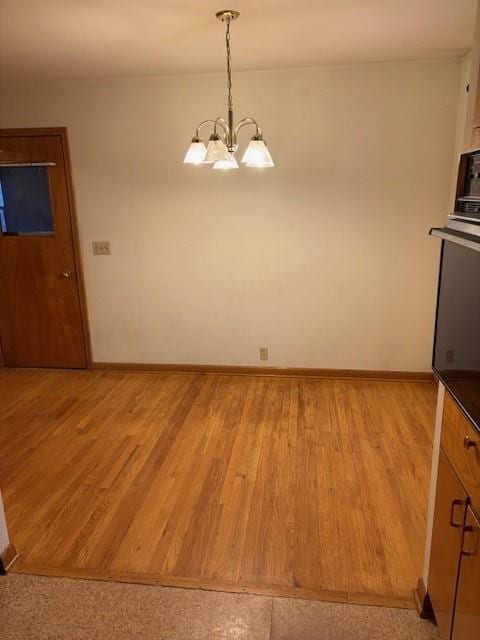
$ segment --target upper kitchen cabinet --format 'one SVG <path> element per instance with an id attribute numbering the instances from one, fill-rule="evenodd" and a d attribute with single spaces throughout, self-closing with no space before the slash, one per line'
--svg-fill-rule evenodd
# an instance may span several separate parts
<path id="1" fill-rule="evenodd" d="M 480 74 L 479 76 L 479 80 L 477 84 L 477 89 L 475 107 L 473 124 L 472 137 L 472 148 L 480 148 Z"/>

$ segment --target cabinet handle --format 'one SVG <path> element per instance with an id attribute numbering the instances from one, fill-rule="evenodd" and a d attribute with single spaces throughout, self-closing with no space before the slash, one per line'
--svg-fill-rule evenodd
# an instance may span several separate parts
<path id="1" fill-rule="evenodd" d="M 458 499 L 456 499 L 452 501 L 450 514 L 450 526 L 454 527 L 455 528 L 462 528 L 464 524 L 464 519 L 461 520 L 463 521 L 459 524 L 455 523 L 454 519 L 455 513 L 455 507 L 460 506 L 465 507 L 466 503 L 466 501 Z M 463 515 L 464 517 L 464 513 L 463 511 Z"/>
<path id="2" fill-rule="evenodd" d="M 467 435 L 465 435 L 464 440 L 464 446 L 467 450 L 471 448 L 472 447 L 478 447 L 479 445 L 479 443 L 473 440 Z"/>
<path id="3" fill-rule="evenodd" d="M 472 525 L 468 525 L 463 527 L 464 537 L 464 543 L 462 547 L 462 555 L 467 556 L 475 556 L 478 550 L 479 536 L 477 535 L 475 536 L 471 549 L 465 549 L 465 543 L 467 536 L 465 535 L 469 533 L 474 534 L 479 532 L 480 528 Z"/>

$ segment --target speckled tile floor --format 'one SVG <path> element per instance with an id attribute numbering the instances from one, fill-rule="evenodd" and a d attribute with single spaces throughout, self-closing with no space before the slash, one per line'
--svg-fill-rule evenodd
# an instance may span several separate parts
<path id="1" fill-rule="evenodd" d="M 243 594 L 237 594 L 126 584 L 12 574 L 0 578 L 0 640 L 123 640 L 132 638 L 138 640 L 399 640 L 438 640 L 437 627 L 419 619 L 415 611 L 377 607 L 305 601 Z"/>

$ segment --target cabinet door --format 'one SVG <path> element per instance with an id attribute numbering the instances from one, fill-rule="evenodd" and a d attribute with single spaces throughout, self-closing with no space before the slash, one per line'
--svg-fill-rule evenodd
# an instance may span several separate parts
<path id="1" fill-rule="evenodd" d="M 479 75 L 475 104 L 471 144 L 472 148 L 480 148 L 480 73 Z"/>
<path id="2" fill-rule="evenodd" d="M 437 621 L 442 640 L 449 640 L 451 632 L 462 541 L 462 535 L 466 514 L 467 497 L 459 480 L 442 450 L 440 455 L 434 518 L 428 587 L 428 591 Z"/>
<path id="3" fill-rule="evenodd" d="M 469 507 L 467 514 L 465 527 L 459 578 L 452 639 L 457 640 L 478 640 L 480 636 L 480 523 Z"/>

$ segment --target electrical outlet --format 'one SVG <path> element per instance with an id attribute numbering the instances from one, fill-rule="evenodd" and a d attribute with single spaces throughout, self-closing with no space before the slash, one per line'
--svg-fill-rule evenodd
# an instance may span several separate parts
<path id="1" fill-rule="evenodd" d="M 446 352 L 446 363 L 449 364 L 453 364 L 454 362 L 454 350 L 452 349 L 447 349 Z"/>
<path id="2" fill-rule="evenodd" d="M 269 359 L 269 355 L 268 348 L 266 347 L 261 347 L 259 348 L 260 360 L 262 361 L 266 361 Z"/>
<path id="3" fill-rule="evenodd" d="M 111 253 L 110 242 L 108 241 L 93 241 L 92 245 L 93 247 L 93 254 L 96 255 L 110 255 Z"/>

